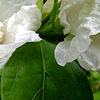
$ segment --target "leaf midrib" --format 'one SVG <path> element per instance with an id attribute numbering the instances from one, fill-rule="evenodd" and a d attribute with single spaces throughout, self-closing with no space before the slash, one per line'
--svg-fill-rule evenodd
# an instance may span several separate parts
<path id="1" fill-rule="evenodd" d="M 59 85 L 53 77 L 53 76 L 46 71 L 46 66 L 44 56 L 43 47 L 41 41 L 40 43 L 41 51 L 43 64 L 43 87 L 42 100 L 44 100 L 44 91 L 46 76 L 45 78 L 46 73 L 47 73 L 49 77 L 50 77 L 52 81 L 56 86 L 62 95 L 64 99 L 65 100 L 66 100 L 66 98 L 62 90 Z"/>
<path id="2" fill-rule="evenodd" d="M 44 100 L 44 94 L 45 82 L 46 76 L 45 78 L 46 68 L 44 57 L 44 54 L 43 49 L 41 41 L 40 43 L 41 51 L 43 64 L 43 86 L 42 84 L 43 91 L 42 96 L 42 100 Z"/>

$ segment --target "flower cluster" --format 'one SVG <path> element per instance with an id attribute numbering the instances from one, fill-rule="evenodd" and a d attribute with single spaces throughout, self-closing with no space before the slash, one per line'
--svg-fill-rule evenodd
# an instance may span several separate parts
<path id="1" fill-rule="evenodd" d="M 100 38 L 100 0 L 59 0 L 60 7 L 59 10 L 58 18 L 60 19 L 60 24 L 64 27 L 63 32 L 64 35 L 68 34 L 67 35 L 64 39 L 64 41 L 62 41 L 56 46 L 55 53 L 55 57 L 59 65 L 64 66 L 67 64 L 65 63 L 71 62 L 76 59 L 77 59 L 81 66 L 86 69 L 89 70 L 95 70 L 99 71 L 100 69 L 100 47 L 99 45 L 100 41 L 99 36 Z M 32 42 L 41 41 L 41 39 L 37 33 L 36 33 L 42 24 L 42 14 L 49 13 L 48 15 L 49 15 L 53 8 L 54 2 L 54 0 L 47 0 L 43 7 L 42 11 L 38 8 L 36 4 L 37 0 L 8 0 L 6 3 L 6 0 L 1 0 L 0 3 L 0 13 L 1 11 L 0 20 L 0 67 L 2 67 L 8 60 L 12 54 L 15 50 L 15 49 L 24 44 L 27 42 Z"/>
<path id="2" fill-rule="evenodd" d="M 98 0 L 62 0 L 61 6 L 61 10 L 59 14 L 60 22 L 64 27 L 64 34 L 69 34 L 64 40 L 64 41 L 59 43 L 56 48 L 55 52 L 55 56 L 58 63 L 63 66 L 68 62 L 70 62 L 76 59 L 78 59 L 78 61 L 82 67 L 88 70 L 95 70 L 99 71 L 100 69 L 100 34 L 100 1 Z"/>

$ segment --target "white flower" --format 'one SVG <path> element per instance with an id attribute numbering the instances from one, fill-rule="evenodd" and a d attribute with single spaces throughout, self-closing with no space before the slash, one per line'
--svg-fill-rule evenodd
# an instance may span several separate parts
<path id="1" fill-rule="evenodd" d="M 36 2 L 36 0 L 7 0 L 9 1 L 5 0 L 0 0 L 0 68 L 6 63 L 12 54 L 15 50 L 17 48 L 27 42 L 33 42 L 40 41 L 41 39 L 35 32 L 40 28 L 41 24 L 41 19 L 42 15 L 40 11 L 35 4 Z"/>
<path id="2" fill-rule="evenodd" d="M 100 33 L 100 0 L 62 0 L 61 6 L 61 10 L 59 16 L 61 24 L 62 25 L 65 27 L 64 30 L 64 34 L 69 34 L 64 40 L 64 41 L 59 43 L 56 48 L 55 52 L 55 56 L 58 63 L 59 64 L 63 66 L 68 62 L 70 62 L 76 59 L 78 59 L 78 60 L 82 67 L 88 70 L 100 70 Z"/>

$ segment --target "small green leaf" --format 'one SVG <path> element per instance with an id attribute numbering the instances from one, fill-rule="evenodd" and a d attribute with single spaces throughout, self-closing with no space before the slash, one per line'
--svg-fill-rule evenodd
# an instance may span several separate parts
<path id="1" fill-rule="evenodd" d="M 5 66 L 3 70 L 1 80 L 1 84 L 2 100 L 93 100 L 92 93 L 84 71 L 82 70 L 76 62 L 73 62 L 68 64 L 64 67 L 59 66 L 56 62 L 54 57 L 54 53 L 55 45 L 52 44 L 45 41 L 40 41 L 42 42 L 34 43 L 28 43 L 21 47 L 16 50 L 8 62 Z"/>
<path id="2" fill-rule="evenodd" d="M 55 0 L 53 10 L 52 10 L 50 18 L 53 28 L 55 27 L 54 23 L 55 23 L 56 16 L 58 12 L 58 8 L 59 10 L 58 5 L 58 0 Z"/>
<path id="3" fill-rule="evenodd" d="M 41 11 L 42 13 L 43 5 L 44 0 L 38 0 L 36 3 L 38 7 Z"/>

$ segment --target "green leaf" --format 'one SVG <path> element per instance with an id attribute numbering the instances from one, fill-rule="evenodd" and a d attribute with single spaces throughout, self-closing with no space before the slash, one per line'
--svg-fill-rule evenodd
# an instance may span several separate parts
<path id="1" fill-rule="evenodd" d="M 8 62 L 5 66 L 2 73 L 1 84 L 2 96 L 2 100 L 93 100 L 92 93 L 85 73 L 79 66 L 75 61 L 66 65 L 65 67 L 62 67 L 58 65 L 57 64 L 54 57 L 54 53 L 55 45 L 54 45 L 43 40 L 43 41 L 36 43 L 28 43 L 21 47 L 16 50 Z"/>
<path id="2" fill-rule="evenodd" d="M 53 10 L 52 10 L 50 18 L 53 28 L 55 28 L 54 21 L 55 23 L 56 16 L 58 12 L 58 0 L 55 0 Z"/>
<path id="3" fill-rule="evenodd" d="M 38 7 L 41 11 L 42 13 L 43 5 L 44 0 L 37 0 L 36 4 L 37 4 Z"/>

